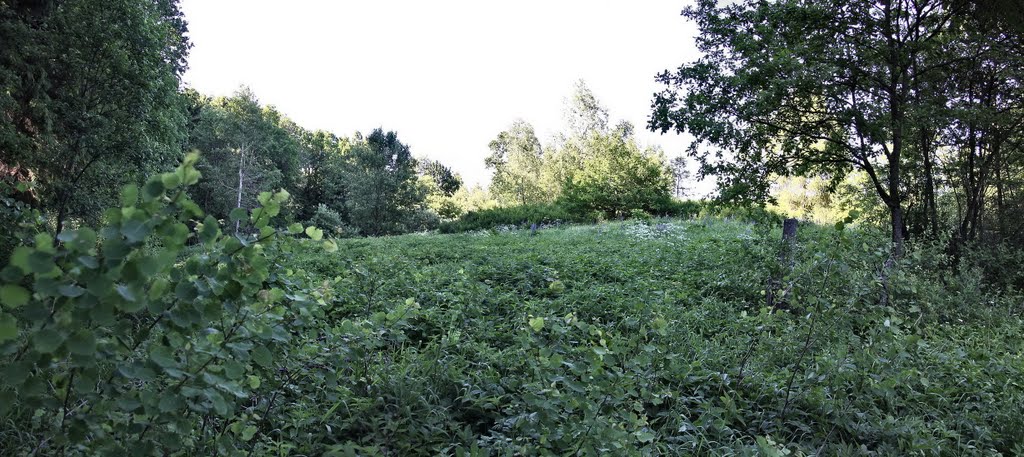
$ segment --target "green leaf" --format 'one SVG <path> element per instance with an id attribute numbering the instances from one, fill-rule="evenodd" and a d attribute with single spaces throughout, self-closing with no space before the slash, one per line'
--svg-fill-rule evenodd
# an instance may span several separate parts
<path id="1" fill-rule="evenodd" d="M 267 368 L 272 368 L 273 364 L 273 360 L 271 352 L 264 346 L 257 346 L 251 351 L 251 355 L 254 361 L 261 366 Z"/>
<path id="2" fill-rule="evenodd" d="M 270 202 L 272 195 L 270 192 L 265 191 L 258 194 L 257 199 L 261 206 L 267 206 Z"/>
<path id="3" fill-rule="evenodd" d="M 258 430 L 255 426 L 249 425 L 242 430 L 241 437 L 242 441 L 250 441 L 254 437 Z"/>
<path id="4" fill-rule="evenodd" d="M 35 245 L 36 250 L 45 252 L 49 254 L 53 254 L 56 252 L 54 248 L 54 240 L 48 233 L 42 232 L 35 235 L 34 239 Z"/>
<path id="5" fill-rule="evenodd" d="M 161 398 L 158 404 L 158 408 L 161 412 L 166 413 L 179 410 L 182 408 L 183 404 L 181 397 L 173 393 L 165 393 Z"/>
<path id="6" fill-rule="evenodd" d="M 165 278 L 160 278 L 154 281 L 149 290 L 148 295 L 149 299 L 157 299 L 162 297 L 166 292 L 169 286 L 169 281 Z"/>
<path id="7" fill-rule="evenodd" d="M 18 282 L 25 276 L 21 269 L 12 265 L 9 265 L 0 269 L 0 282 L 12 283 Z"/>
<path id="8" fill-rule="evenodd" d="M 19 268 L 24 273 L 31 273 L 31 268 L 29 262 L 30 255 L 34 252 L 32 249 L 26 246 L 18 246 L 12 251 L 10 259 L 10 265 Z"/>
<path id="9" fill-rule="evenodd" d="M 215 240 L 220 234 L 220 229 L 217 220 L 211 216 L 207 216 L 204 220 L 199 229 L 199 238 L 202 243 L 207 244 Z"/>
<path id="10" fill-rule="evenodd" d="M 228 404 L 223 397 L 218 391 L 211 389 L 206 389 L 204 392 L 205 396 L 209 399 L 215 412 L 219 415 L 226 416 L 229 411 L 229 407 Z"/>
<path id="11" fill-rule="evenodd" d="M 163 181 L 158 178 L 154 178 L 147 182 L 143 189 L 143 197 L 145 201 L 151 201 L 163 195 L 164 189 Z"/>
<path id="12" fill-rule="evenodd" d="M 125 300 L 129 302 L 136 302 L 137 298 L 134 292 L 128 286 L 121 284 L 116 284 L 115 287 L 116 292 Z"/>
<path id="13" fill-rule="evenodd" d="M 149 233 L 149 229 L 144 222 L 132 219 L 125 221 L 120 230 L 122 234 L 125 238 L 134 243 L 142 242 Z"/>
<path id="14" fill-rule="evenodd" d="M 293 235 L 297 234 L 302 233 L 304 229 L 301 223 L 294 223 L 288 226 L 288 233 Z"/>
<path id="15" fill-rule="evenodd" d="M 282 188 L 277 192 L 273 195 L 273 201 L 279 204 L 285 203 L 290 197 L 290 193 L 286 190 Z"/>
<path id="16" fill-rule="evenodd" d="M 67 341 L 67 345 L 71 353 L 79 355 L 91 355 L 95 353 L 97 343 L 95 337 L 91 331 L 87 330 L 80 330 L 71 336 Z"/>
<path id="17" fill-rule="evenodd" d="M 30 296 L 29 291 L 20 286 L 11 284 L 0 287 L 0 303 L 9 308 L 18 308 L 28 303 Z"/>
<path id="18" fill-rule="evenodd" d="M 138 187 L 133 184 L 128 184 L 123 187 L 121 193 L 121 207 L 129 207 L 135 205 L 138 199 Z"/>
<path id="19" fill-rule="evenodd" d="M 18 335 L 17 323 L 14 317 L 8 314 L 0 314 L 0 344 L 6 341 L 15 339 Z"/>
<path id="20" fill-rule="evenodd" d="M 640 443 L 645 443 L 653 441 L 657 436 L 649 430 L 641 430 L 634 433 L 634 435 Z"/>
<path id="21" fill-rule="evenodd" d="M 257 376 L 249 375 L 247 378 L 248 386 L 252 389 L 257 389 L 260 387 L 261 383 L 261 379 Z"/>
<path id="22" fill-rule="evenodd" d="M 83 227 L 76 230 L 74 241 L 71 244 L 71 248 L 80 252 L 86 252 L 95 247 L 97 240 L 97 235 L 95 231 L 87 227 Z"/>
<path id="23" fill-rule="evenodd" d="M 24 360 L 10 363 L 5 366 L 0 365 L 0 385 L 15 386 L 21 385 L 28 377 L 33 367 L 31 362 Z M 0 315 L 0 342 L 3 342 L 3 324 L 4 318 Z"/>
<path id="24" fill-rule="evenodd" d="M 334 253 L 338 250 L 338 246 L 337 245 L 334 241 L 330 240 L 325 240 L 323 243 L 323 247 L 326 252 L 329 253 Z"/>
<path id="25" fill-rule="evenodd" d="M 321 240 L 323 236 L 323 231 L 313 226 L 310 226 L 305 229 L 305 234 L 315 241 Z"/>
<path id="26" fill-rule="evenodd" d="M 35 350 L 41 353 L 46 354 L 52 353 L 56 351 L 64 341 L 64 336 L 58 332 L 52 329 L 42 329 L 32 336 L 32 340 Z"/>
<path id="27" fill-rule="evenodd" d="M 52 272 L 56 266 L 53 255 L 42 251 L 35 251 L 29 255 L 28 260 L 29 272 L 37 274 L 46 274 Z"/>
<path id="28" fill-rule="evenodd" d="M 181 179 L 177 174 L 168 172 L 160 175 L 160 178 L 165 188 L 169 189 L 173 189 L 177 187 L 181 184 Z"/>
<path id="29" fill-rule="evenodd" d="M 230 213 L 230 221 L 233 222 L 245 220 L 248 216 L 248 211 L 244 208 L 234 208 Z"/>
<path id="30" fill-rule="evenodd" d="M 157 345 L 149 351 L 149 355 L 151 361 L 162 368 L 167 368 L 176 367 L 178 364 L 171 349 L 165 346 Z"/>
<path id="31" fill-rule="evenodd" d="M 544 317 L 534 317 L 529 319 L 529 326 L 536 332 L 538 332 L 544 328 L 545 322 Z"/>
<path id="32" fill-rule="evenodd" d="M 96 269 L 100 266 L 96 258 L 91 256 L 80 256 L 77 260 L 80 264 L 90 269 Z"/>
<path id="33" fill-rule="evenodd" d="M 87 290 L 75 284 L 66 284 L 59 287 L 59 291 L 62 296 L 74 298 L 83 295 Z"/>

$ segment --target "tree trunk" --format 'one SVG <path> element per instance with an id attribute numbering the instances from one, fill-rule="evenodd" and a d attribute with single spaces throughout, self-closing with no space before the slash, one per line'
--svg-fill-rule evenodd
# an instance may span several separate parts
<path id="1" fill-rule="evenodd" d="M 923 157 L 925 180 L 925 209 L 931 233 L 933 237 L 938 235 L 939 231 L 934 179 L 933 172 L 933 157 L 931 150 L 930 132 L 927 128 L 922 128 L 921 135 L 921 145 Z"/>
<path id="2" fill-rule="evenodd" d="M 904 224 L 904 218 L 903 209 L 897 202 L 897 206 L 890 207 L 893 251 L 895 257 L 900 257 L 903 255 L 904 245 L 904 234 L 903 230 Z"/>
<path id="3" fill-rule="evenodd" d="M 244 183 L 244 169 L 245 147 L 239 148 L 239 161 L 238 182 L 236 204 L 236 208 L 241 208 Z M 235 227 L 235 235 L 239 234 L 240 220 L 236 220 Z"/>

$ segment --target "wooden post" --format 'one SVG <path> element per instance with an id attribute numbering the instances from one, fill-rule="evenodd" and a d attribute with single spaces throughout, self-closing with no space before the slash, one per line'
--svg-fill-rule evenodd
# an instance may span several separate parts
<path id="1" fill-rule="evenodd" d="M 798 222 L 796 218 L 788 218 L 784 220 L 782 238 L 782 243 L 779 254 L 779 267 L 769 280 L 766 290 L 766 305 L 771 309 L 787 307 L 786 298 L 787 294 L 786 290 L 779 293 L 779 290 L 784 272 L 792 269 L 794 261 L 794 253 L 796 245 Z"/>
<path id="2" fill-rule="evenodd" d="M 792 257 L 796 242 L 797 230 L 797 219 L 793 218 L 788 218 L 784 220 L 782 238 L 783 246 L 780 255 L 780 262 L 787 266 L 791 265 L 793 259 Z"/>

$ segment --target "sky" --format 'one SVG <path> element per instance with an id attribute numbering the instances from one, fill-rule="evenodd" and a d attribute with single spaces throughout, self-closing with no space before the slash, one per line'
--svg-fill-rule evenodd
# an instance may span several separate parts
<path id="1" fill-rule="evenodd" d="M 439 160 L 461 174 L 468 184 L 488 184 L 491 174 L 483 167 L 489 142 L 519 118 L 533 124 L 543 144 L 556 133 L 565 130 L 564 103 L 581 78 L 609 110 L 612 123 L 626 119 L 635 125 L 638 139 L 642 145 L 660 145 L 669 157 L 680 154 L 689 144 L 679 135 L 650 133 L 645 129 L 653 94 L 661 88 L 653 79 L 657 73 L 695 59 L 699 55 L 694 45 L 695 26 L 680 16 L 686 0 L 517 0 L 513 1 L 397 0 L 347 1 L 181 0 L 193 46 L 184 83 L 207 95 L 229 95 L 243 85 L 250 87 L 262 103 L 272 105 L 306 129 L 323 129 L 345 136 L 379 127 L 395 131 L 415 155 Z"/>

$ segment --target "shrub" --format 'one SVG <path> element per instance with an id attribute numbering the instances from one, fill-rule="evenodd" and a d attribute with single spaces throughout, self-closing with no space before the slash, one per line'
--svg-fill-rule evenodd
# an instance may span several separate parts
<path id="1" fill-rule="evenodd" d="M 708 204 L 703 206 L 700 213 L 700 217 L 715 217 L 744 220 L 744 221 L 775 225 L 781 224 L 785 218 L 783 215 L 769 210 L 762 206 L 749 204 L 744 205 L 738 204 L 717 203 Z"/>
<path id="2" fill-rule="evenodd" d="M 359 229 L 350 225 L 346 224 L 340 214 L 336 211 L 323 204 L 319 204 L 316 211 L 308 222 L 308 224 L 325 230 L 328 235 L 337 238 L 349 238 L 359 236 Z"/>
<path id="3" fill-rule="evenodd" d="M 107 210 L 103 229 L 81 228 L 63 231 L 55 240 L 46 233 L 37 234 L 32 245 L 18 245 L 0 276 L 0 354 L 0 417 L 5 425 L 0 436 L 0 449 L 11 455 L 239 455 L 254 448 L 249 443 L 279 426 L 270 419 L 285 403 L 276 399 L 299 377 L 323 376 L 321 357 L 330 357 L 332 340 L 324 337 L 317 352 L 305 351 L 302 340 L 323 314 L 318 304 L 325 299 L 324 291 L 305 287 L 303 279 L 274 265 L 271 254 L 286 247 L 287 235 L 303 233 L 319 240 L 321 231 L 295 224 L 284 231 L 269 225 L 289 196 L 286 192 L 259 194 L 260 206 L 249 214 L 240 210 L 232 212 L 232 222 L 247 218 L 258 233 L 237 236 L 224 233 L 215 218 L 205 215 L 188 197 L 184 188 L 198 182 L 197 155 L 191 153 L 176 171 L 152 178 L 140 189 L 133 185 L 123 188 L 120 207 Z"/>
<path id="4" fill-rule="evenodd" d="M 630 219 L 632 219 L 646 223 L 650 223 L 653 219 L 651 215 L 647 212 L 641 209 L 632 209 L 629 214 Z"/>
<path id="5" fill-rule="evenodd" d="M 31 240 L 36 233 L 44 231 L 44 219 L 40 211 L 31 204 L 25 196 L 33 196 L 30 184 L 25 182 L 12 183 L 0 177 L 0 227 L 5 227 L 0 234 L 0 259 L 7 259 L 16 245 Z"/>
<path id="6" fill-rule="evenodd" d="M 570 212 L 564 205 L 556 204 L 537 204 L 495 208 L 468 212 L 458 220 L 441 224 L 439 229 L 443 233 L 452 233 L 490 229 L 501 226 L 527 227 L 535 223 L 539 225 L 570 222 L 581 223 L 593 223 L 598 220 L 599 214 L 593 212 L 585 213 L 578 213 Z"/>
<path id="7" fill-rule="evenodd" d="M 404 233 L 429 231 L 437 229 L 441 222 L 439 215 L 428 209 L 422 208 L 408 211 L 403 216 L 403 220 L 402 224 Z"/>
<path id="8" fill-rule="evenodd" d="M 670 198 L 660 201 L 653 209 L 652 214 L 664 217 L 670 217 L 687 219 L 699 216 L 705 205 L 703 202 L 694 200 L 679 200 Z"/>

